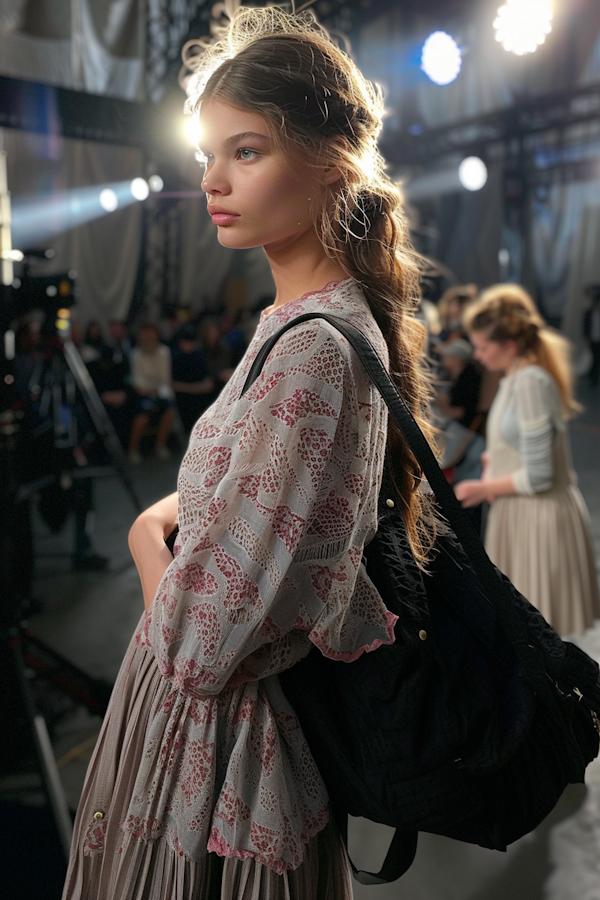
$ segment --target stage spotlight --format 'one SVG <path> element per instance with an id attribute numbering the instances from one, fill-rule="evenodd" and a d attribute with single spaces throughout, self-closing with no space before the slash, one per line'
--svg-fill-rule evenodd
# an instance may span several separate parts
<path id="1" fill-rule="evenodd" d="M 149 187 L 152 192 L 157 193 L 163 190 L 164 184 L 163 180 L 160 176 L 155 174 L 151 176 L 148 180 Z"/>
<path id="2" fill-rule="evenodd" d="M 429 36 L 423 44 L 421 60 L 421 68 L 432 81 L 439 85 L 446 85 L 455 80 L 460 71 L 462 63 L 461 52 L 457 44 L 450 35 L 442 31 L 436 31 Z"/>
<path id="3" fill-rule="evenodd" d="M 496 18 L 492 24 L 496 32 L 495 37 L 505 50 L 520 55 L 535 52 L 544 41 L 552 29 L 552 20 L 553 16 L 551 0 L 509 0 L 498 9 Z"/>
<path id="4" fill-rule="evenodd" d="M 195 148 L 197 148 L 200 142 L 201 132 L 200 122 L 197 116 L 188 116 L 185 122 L 184 127 L 185 133 L 188 139 Z"/>
<path id="5" fill-rule="evenodd" d="M 15 262 L 21 262 L 24 258 L 23 252 L 17 249 L 4 250 L 0 255 L 0 258 L 4 260 Z"/>
<path id="6" fill-rule="evenodd" d="M 118 198 L 116 192 L 110 188 L 104 188 L 99 195 L 99 200 L 100 204 L 105 211 L 110 212 L 116 210 L 119 204 Z"/>
<path id="7" fill-rule="evenodd" d="M 150 190 L 148 183 L 145 179 L 139 177 L 132 180 L 130 187 L 132 195 L 136 200 L 141 201 L 145 200 L 148 197 Z"/>
<path id="8" fill-rule="evenodd" d="M 487 168 L 483 160 L 478 157 L 473 156 L 463 159 L 459 166 L 458 173 L 460 182 L 464 188 L 470 191 L 478 191 L 486 184 L 488 175 Z"/>

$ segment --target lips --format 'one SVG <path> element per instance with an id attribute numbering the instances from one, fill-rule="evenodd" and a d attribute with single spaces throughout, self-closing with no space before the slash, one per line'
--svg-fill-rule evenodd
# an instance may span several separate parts
<path id="1" fill-rule="evenodd" d="M 214 224 L 221 225 L 226 225 L 231 224 L 240 218 L 239 214 L 230 211 L 216 205 L 208 204 L 208 210 Z"/>
<path id="2" fill-rule="evenodd" d="M 239 220 L 240 216 L 236 214 L 214 213 L 211 217 L 214 224 L 221 225 L 226 225 L 231 224 Z"/>
<path id="3" fill-rule="evenodd" d="M 211 216 L 216 214 L 239 215 L 235 212 L 219 206 L 215 204 L 208 204 L 208 211 Z"/>

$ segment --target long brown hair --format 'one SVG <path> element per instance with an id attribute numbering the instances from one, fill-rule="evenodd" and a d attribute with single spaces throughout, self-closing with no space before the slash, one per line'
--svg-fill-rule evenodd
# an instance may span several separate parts
<path id="1" fill-rule="evenodd" d="M 482 293 L 478 300 L 466 310 L 463 321 L 468 332 L 483 332 L 488 340 L 503 343 L 511 339 L 516 342 L 518 354 L 545 369 L 553 378 L 558 386 L 563 413 L 567 418 L 582 409 L 573 397 L 573 376 L 570 361 L 570 344 L 564 337 L 547 325 L 529 294 L 519 285 L 508 283 L 492 286 Z"/>
<path id="2" fill-rule="evenodd" d="M 189 89 L 188 112 L 197 113 L 205 100 L 214 98 L 262 116 L 276 148 L 337 168 L 342 177 L 325 194 L 321 206 L 313 211 L 315 227 L 325 250 L 360 285 L 389 348 L 391 376 L 424 432 L 432 437 L 427 418 L 428 386 L 421 360 L 425 331 L 414 315 L 419 297 L 419 259 L 409 242 L 399 191 L 386 174 L 377 143 L 383 119 L 383 98 L 380 90 L 362 76 L 355 64 L 332 40 L 310 12 L 290 15 L 277 7 L 238 9 L 223 36 L 210 46 L 195 47 L 191 54 L 196 73 Z M 417 562 L 424 564 L 434 536 L 429 500 L 419 488 L 422 472 L 394 423 L 390 420 L 387 459 L 403 509 L 409 539 Z"/>

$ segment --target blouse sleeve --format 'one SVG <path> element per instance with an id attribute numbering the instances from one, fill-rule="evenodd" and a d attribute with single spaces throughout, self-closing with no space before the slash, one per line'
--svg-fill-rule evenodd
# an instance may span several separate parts
<path id="1" fill-rule="evenodd" d="M 514 474 L 513 481 L 518 494 L 531 495 L 548 490 L 553 486 L 553 446 L 555 430 L 553 412 L 555 404 L 551 392 L 551 382 L 539 372 L 528 366 L 518 377 L 515 394 L 519 434 L 519 449 L 524 467 Z"/>
<path id="2" fill-rule="evenodd" d="M 146 633 L 164 675 L 172 677 L 177 685 L 202 695 L 218 693 L 233 676 L 246 680 L 285 668 L 307 653 L 311 640 L 326 654 L 335 655 L 339 649 L 354 652 L 393 642 L 393 622 L 378 594 L 371 598 L 369 640 L 362 646 L 352 630 L 322 624 L 327 616 L 341 620 L 354 591 L 366 535 L 362 509 L 377 495 L 372 473 L 381 478 L 381 418 L 373 415 L 370 383 L 345 342 L 314 321 L 295 328 L 280 339 L 258 379 L 244 397 L 233 404 L 228 419 L 215 441 L 208 418 L 205 433 L 196 431 L 193 515 L 181 522 L 175 557 L 164 576 L 147 619 Z"/>

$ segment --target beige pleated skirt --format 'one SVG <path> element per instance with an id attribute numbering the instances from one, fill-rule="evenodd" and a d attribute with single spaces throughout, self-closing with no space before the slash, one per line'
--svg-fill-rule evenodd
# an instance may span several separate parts
<path id="1" fill-rule="evenodd" d="M 163 836 L 154 840 L 136 839 L 121 829 L 120 824 L 124 821 L 145 748 L 146 722 L 155 703 L 168 688 L 156 665 L 153 654 L 145 649 L 135 647 L 132 642 L 121 669 L 85 783 L 75 823 L 72 847 L 63 900 L 352 900 L 352 885 L 349 861 L 338 831 L 332 821 L 306 845 L 303 863 L 296 869 L 281 875 L 250 858 L 242 860 L 219 857 L 211 852 L 197 862 L 175 851 Z M 94 831 L 94 812 L 103 814 L 97 824 L 98 838 Z M 105 798 L 103 810 L 97 810 L 99 796 Z"/>
<path id="2" fill-rule="evenodd" d="M 485 546 L 491 559 L 509 578 L 520 592 L 537 608 L 560 635 L 581 634 L 600 616 L 600 600 L 588 512 L 579 489 L 575 485 L 530 496 L 510 496 L 497 498 L 491 505 L 486 529 Z"/>

